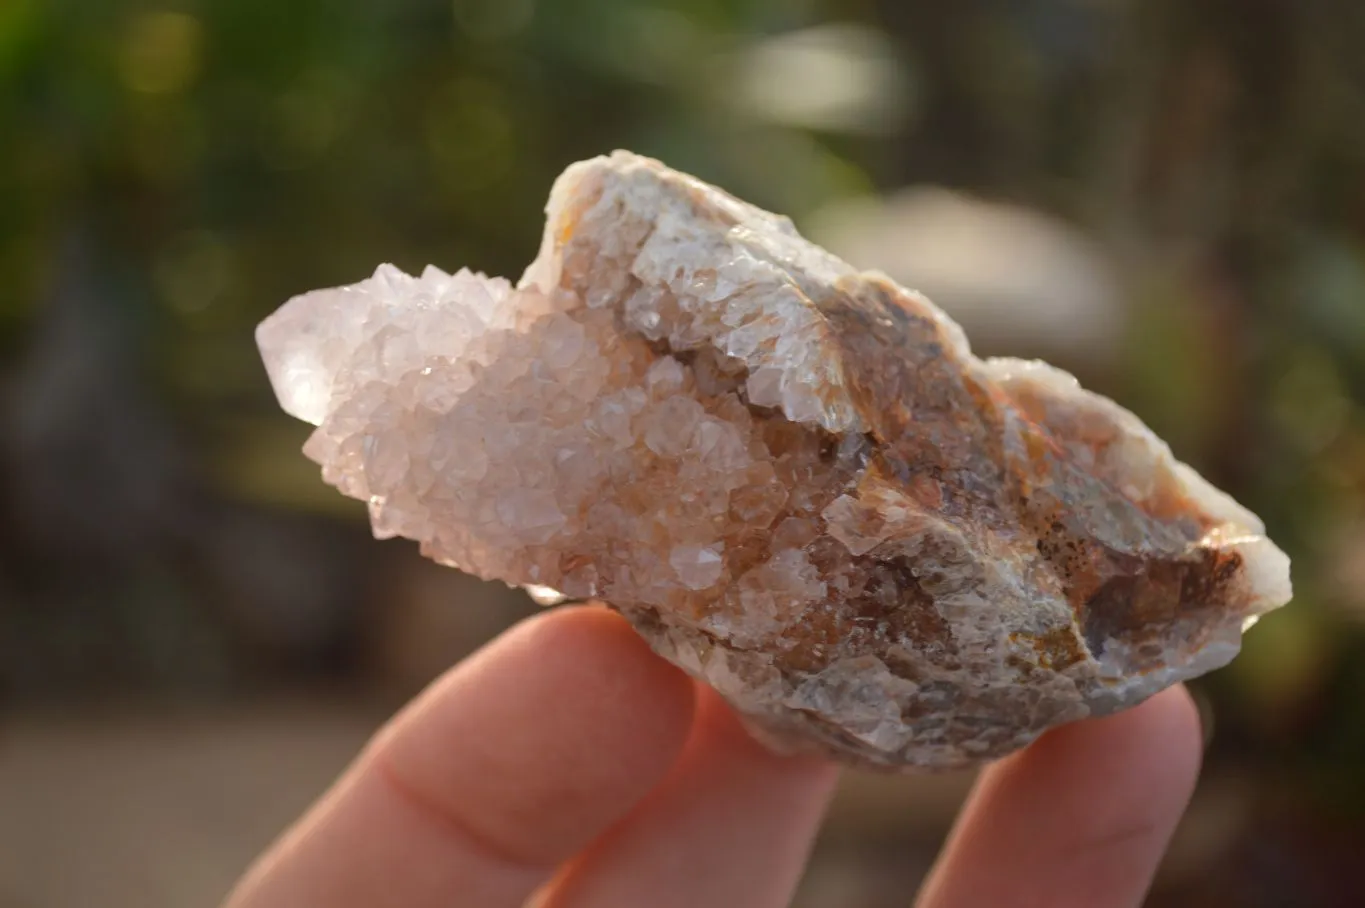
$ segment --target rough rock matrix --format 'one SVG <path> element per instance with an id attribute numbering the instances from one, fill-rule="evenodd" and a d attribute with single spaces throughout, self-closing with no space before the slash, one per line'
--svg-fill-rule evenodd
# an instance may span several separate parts
<path id="1" fill-rule="evenodd" d="M 775 743 L 819 748 L 865 766 L 951 768 L 1003 756 L 1055 724 L 1129 707 L 1173 683 L 1223 665 L 1237 653 L 1245 626 L 1291 597 L 1288 560 L 1263 534 L 1262 522 L 1184 465 L 1133 415 L 1044 363 L 974 358 L 959 327 L 921 295 L 849 266 L 799 237 L 791 223 L 651 160 L 621 152 L 571 166 L 553 187 L 542 249 L 519 283 L 430 267 L 416 278 L 385 264 L 363 283 L 296 296 L 260 326 L 257 337 L 283 409 L 319 427 L 304 449 L 342 493 L 368 502 L 376 535 L 414 538 L 431 559 L 545 595 L 603 599 L 623 613 L 660 653 L 714 687 Z"/>

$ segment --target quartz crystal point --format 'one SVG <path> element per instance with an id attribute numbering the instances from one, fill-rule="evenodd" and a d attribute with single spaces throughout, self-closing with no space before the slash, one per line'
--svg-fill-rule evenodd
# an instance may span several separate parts
<path id="1" fill-rule="evenodd" d="M 1007 755 L 1055 724 L 1116 711 L 1231 660 L 1246 626 L 1291 597 L 1288 558 L 1265 537 L 1261 521 L 1183 464 L 1133 415 L 1045 363 L 973 357 L 960 328 L 926 299 L 875 273 L 861 273 L 800 237 L 790 222 L 649 159 L 621 152 L 571 166 L 553 186 L 541 251 L 519 282 L 430 268 L 413 278 L 386 264 L 360 284 L 296 296 L 259 326 L 258 342 L 283 409 L 319 427 L 304 448 L 340 492 L 367 502 L 376 536 L 413 538 L 430 559 L 550 597 L 599 598 L 623 613 L 661 654 L 714 687 L 773 744 L 824 751 L 863 766 L 945 768 Z"/>

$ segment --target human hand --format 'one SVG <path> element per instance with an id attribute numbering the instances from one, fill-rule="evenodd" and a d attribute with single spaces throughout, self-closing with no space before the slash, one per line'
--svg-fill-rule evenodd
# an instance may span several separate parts
<path id="1" fill-rule="evenodd" d="M 789 904 L 837 776 L 834 766 L 820 760 L 774 756 L 750 739 L 718 696 L 654 655 L 622 618 L 598 606 L 560 608 L 523 622 L 444 676 L 386 726 L 320 802 L 253 867 L 224 908 L 465 908 L 614 906 L 775 908 Z M 1139 905 L 1193 786 L 1200 758 L 1199 720 L 1187 694 L 1178 687 L 1118 716 L 1066 726 L 984 771 L 917 903 L 922 908 L 1010 908 L 1014 906 L 1115 908 Z"/>

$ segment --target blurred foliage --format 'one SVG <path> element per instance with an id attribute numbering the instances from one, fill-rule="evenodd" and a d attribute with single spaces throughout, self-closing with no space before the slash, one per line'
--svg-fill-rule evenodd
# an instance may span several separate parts
<path id="1" fill-rule="evenodd" d="M 0 372 L 6 397 L 0 525 L 0 654 L 42 652 L 41 635 L 80 635 L 74 616 L 118 612 L 118 640 L 143 639 L 152 662 L 222 628 L 258 644 L 275 632 L 258 617 L 204 618 L 205 602 L 239 601 L 287 567 L 237 577 L 244 555 L 266 565 L 270 552 L 219 538 L 228 514 L 255 540 L 268 518 L 287 554 L 330 535 L 338 512 L 354 527 L 360 515 L 323 487 L 297 452 L 305 431 L 277 413 L 250 338 L 253 324 L 294 292 L 361 279 L 381 260 L 412 270 L 429 262 L 514 274 L 533 254 L 549 182 L 568 162 L 619 146 L 654 155 L 798 220 L 834 200 L 915 183 L 939 184 L 1060 214 L 1100 241 L 1123 285 L 1130 319 L 1122 358 L 1094 382 L 1133 407 L 1186 458 L 1259 512 L 1295 559 L 1296 602 L 1249 636 L 1244 658 L 1204 686 L 1218 720 L 1215 759 L 1260 765 L 1272 782 L 1359 824 L 1365 810 L 1365 232 L 1365 6 L 1344 0 L 971 0 L 294 0 L 4 0 L 0 12 Z M 206 644 L 191 661 L 218 678 L 236 650 Z M 23 687 L 11 663 L 0 682 Z"/>

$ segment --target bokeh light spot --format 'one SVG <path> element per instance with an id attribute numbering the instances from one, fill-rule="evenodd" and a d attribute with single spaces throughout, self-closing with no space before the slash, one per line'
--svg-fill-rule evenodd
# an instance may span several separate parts
<path id="1" fill-rule="evenodd" d="M 535 0 L 454 0 L 453 7 L 455 22 L 461 31 L 473 38 L 483 40 L 493 40 L 510 37 L 524 30 L 534 17 Z"/>
<path id="2" fill-rule="evenodd" d="M 208 230 L 196 229 L 175 236 L 160 250 L 154 265 L 153 277 L 160 295 L 173 310 L 189 316 L 204 311 L 220 298 L 232 279 L 233 264 L 231 251 L 225 241 L 218 235 Z"/>
<path id="3" fill-rule="evenodd" d="M 462 78 L 451 83 L 430 102 L 426 117 L 426 141 L 433 168 L 442 186 L 456 196 L 479 192 L 494 184 L 509 173 L 515 158 L 515 126 L 506 98 L 491 84 L 478 79 Z"/>
<path id="4" fill-rule="evenodd" d="M 260 139 L 260 151 L 267 164 L 275 169 L 288 170 L 303 167 L 322 156 L 344 131 L 350 111 L 348 104 L 351 87 L 339 72 L 329 69 L 315 69 L 307 72 L 263 111 Z"/>
<path id="5" fill-rule="evenodd" d="M 146 94 L 170 94 L 182 91 L 192 83 L 200 70 L 203 54 L 203 29 L 198 19 L 185 13 L 161 11 L 141 14 L 129 23 L 119 48 L 119 68 L 124 84 L 133 91 Z"/>
<path id="6" fill-rule="evenodd" d="M 1307 452 L 1318 452 L 1333 441 L 1345 426 L 1351 407 L 1345 388 L 1332 360 L 1325 352 L 1314 348 L 1303 348 L 1293 353 L 1275 385 L 1271 405 L 1272 416 L 1286 437 Z"/>

